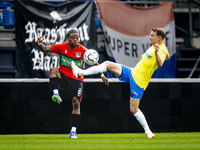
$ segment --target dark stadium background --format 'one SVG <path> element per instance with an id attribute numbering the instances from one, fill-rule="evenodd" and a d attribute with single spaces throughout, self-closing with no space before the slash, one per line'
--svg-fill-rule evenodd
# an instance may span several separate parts
<path id="1" fill-rule="evenodd" d="M 177 65 L 177 76 L 173 79 L 152 79 L 143 96 L 140 106 L 140 108 L 144 113 L 152 131 L 157 132 L 188 132 L 192 131 L 196 132 L 200 131 L 200 110 L 199 112 L 200 104 L 200 75 L 200 64 L 199 66 L 200 54 L 199 40 L 200 32 L 200 2 L 196 0 L 176 0 L 171 2 L 173 2 L 176 27 L 176 43 Z M 52 93 L 48 79 L 15 79 L 16 72 L 15 68 L 16 64 L 16 50 L 15 35 L 16 29 L 12 23 L 8 26 L 4 26 L 0 19 L 0 134 L 14 134 L 47 133 L 69 133 L 71 125 L 70 126 L 71 112 L 71 100 L 69 93 L 60 88 L 60 94 L 64 102 L 59 105 L 51 101 Z M 81 105 L 81 119 L 77 133 L 111 133 L 130 132 L 132 133 L 143 132 L 142 128 L 129 111 L 129 87 L 128 83 L 118 82 L 114 79 L 110 79 L 110 86 L 108 87 L 103 84 L 98 76 L 90 76 L 85 81 L 83 99 Z M 100 56 L 100 63 L 107 59 L 106 51 L 104 45 L 104 39 L 102 29 L 97 17 L 97 26 L 96 30 L 97 36 L 97 45 Z M 160 0 L 153 0 L 149 1 L 122 1 L 121 2 L 142 7 L 159 4 Z M 8 10 L 14 13 L 14 1 L 9 0 L 5 2 L 12 2 L 8 5 L 4 5 L 0 2 L 0 9 L 1 19 L 3 18 L 2 13 L 4 9 Z M 50 1 L 43 0 L 56 5 L 64 0 Z"/>

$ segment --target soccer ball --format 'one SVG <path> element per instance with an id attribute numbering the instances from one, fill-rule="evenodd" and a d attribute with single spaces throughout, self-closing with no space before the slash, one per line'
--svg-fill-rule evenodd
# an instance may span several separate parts
<path id="1" fill-rule="evenodd" d="M 98 62 L 99 58 L 99 55 L 97 51 L 93 49 L 88 49 L 84 54 L 84 61 L 89 65 L 93 65 Z"/>

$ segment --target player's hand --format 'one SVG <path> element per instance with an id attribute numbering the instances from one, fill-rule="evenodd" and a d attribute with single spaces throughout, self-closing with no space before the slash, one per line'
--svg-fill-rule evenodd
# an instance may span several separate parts
<path id="1" fill-rule="evenodd" d="M 42 36 L 38 38 L 37 43 L 39 45 L 41 45 L 39 44 L 43 42 L 42 41 L 46 38 L 42 38 Z"/>
<path id="2" fill-rule="evenodd" d="M 154 47 L 155 45 L 155 53 L 157 53 L 160 48 L 159 44 L 155 44 Z"/>
<path id="3" fill-rule="evenodd" d="M 106 76 L 104 76 L 103 78 L 102 76 L 102 80 L 108 87 L 109 85 L 109 84 L 108 80 Z"/>

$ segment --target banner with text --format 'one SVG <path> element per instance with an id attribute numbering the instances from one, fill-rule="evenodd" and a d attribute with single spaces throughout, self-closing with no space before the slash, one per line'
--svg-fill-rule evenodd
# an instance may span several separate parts
<path id="1" fill-rule="evenodd" d="M 47 46 L 52 45 L 56 43 L 60 43 L 67 42 L 67 34 L 70 29 L 76 29 L 79 31 L 80 39 L 80 44 L 88 48 L 96 49 L 97 47 L 96 29 L 95 12 L 95 6 L 94 2 L 88 2 L 90 1 L 82 2 L 68 1 L 56 6 L 48 3 L 36 1 L 35 0 L 29 1 L 17 0 L 19 1 L 15 1 L 16 27 L 16 42 L 17 46 L 16 55 L 16 78 L 49 78 L 49 71 L 51 67 L 59 67 L 59 58 L 56 54 L 48 53 L 44 53 L 40 51 L 38 46 L 36 42 L 37 42 L 38 37 L 44 37 L 45 39 L 42 43 Z"/>
<path id="2" fill-rule="evenodd" d="M 134 67 L 140 60 L 143 53 L 151 46 L 149 38 L 150 34 L 152 28 L 157 27 L 162 27 L 166 33 L 166 37 L 164 42 L 168 49 L 171 59 L 164 63 L 163 67 L 157 69 L 153 76 L 157 78 L 174 78 L 176 74 L 176 58 L 175 51 L 176 53 L 175 40 L 175 26 L 173 10 L 173 4 L 170 2 L 162 2 L 158 5 L 149 7 L 137 7 L 124 4 L 120 2 L 110 1 L 97 1 L 97 4 L 102 26 L 104 32 L 105 38 L 105 44 L 107 53 L 110 60 L 130 67 Z"/>

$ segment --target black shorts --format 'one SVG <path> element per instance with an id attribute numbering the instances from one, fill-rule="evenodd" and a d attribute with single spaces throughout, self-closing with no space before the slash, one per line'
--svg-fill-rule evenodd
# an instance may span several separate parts
<path id="1" fill-rule="evenodd" d="M 67 77 L 61 72 L 60 71 L 61 77 L 61 79 L 58 78 L 59 85 L 63 88 L 69 90 L 70 94 L 73 97 L 74 96 L 78 98 L 80 103 L 82 99 L 83 87 L 83 81 L 71 79 L 72 78 Z"/>

